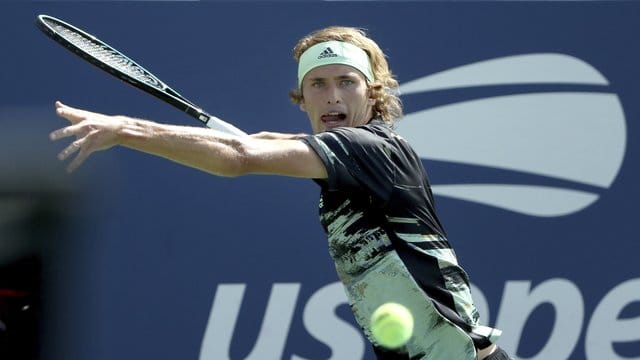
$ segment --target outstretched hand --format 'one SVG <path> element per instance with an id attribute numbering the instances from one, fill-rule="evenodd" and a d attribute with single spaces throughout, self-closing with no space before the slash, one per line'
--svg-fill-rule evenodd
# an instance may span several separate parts
<path id="1" fill-rule="evenodd" d="M 49 135 L 51 140 L 57 140 L 75 135 L 76 140 L 74 141 L 57 155 L 59 160 L 64 160 L 75 153 L 79 153 L 66 168 L 69 172 L 73 171 L 81 165 L 93 152 L 107 149 L 119 144 L 118 131 L 121 127 L 125 119 L 124 117 L 110 116 L 74 108 L 65 105 L 58 100 L 55 105 L 57 115 L 67 119 L 71 124 L 53 132 Z"/>

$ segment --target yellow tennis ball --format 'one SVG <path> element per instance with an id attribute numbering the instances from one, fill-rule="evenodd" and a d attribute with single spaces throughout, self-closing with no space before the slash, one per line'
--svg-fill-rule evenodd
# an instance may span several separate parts
<path id="1" fill-rule="evenodd" d="M 396 349 L 406 344 L 412 335 L 414 324 L 413 316 L 409 310 L 401 304 L 395 303 L 385 303 L 375 310 L 371 317 L 370 326 L 371 331 L 374 338 L 379 345 L 388 349 Z"/>

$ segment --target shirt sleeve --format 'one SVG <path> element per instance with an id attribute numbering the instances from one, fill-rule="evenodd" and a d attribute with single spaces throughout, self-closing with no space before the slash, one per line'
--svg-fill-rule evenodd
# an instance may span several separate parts
<path id="1" fill-rule="evenodd" d="M 395 167 L 392 160 L 392 146 L 383 138 L 364 126 L 356 128 L 339 128 L 302 138 L 319 156 L 325 165 L 328 176 L 327 182 L 329 191 L 365 192 L 374 197 L 379 201 L 386 203 L 392 191 L 395 175 Z"/>

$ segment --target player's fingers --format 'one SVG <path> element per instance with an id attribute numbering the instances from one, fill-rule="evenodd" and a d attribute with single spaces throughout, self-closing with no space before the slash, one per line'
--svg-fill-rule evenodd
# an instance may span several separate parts
<path id="1" fill-rule="evenodd" d="M 92 152 L 81 148 L 79 153 L 78 154 L 69 165 L 68 164 L 67 170 L 69 173 L 74 171 L 75 170 L 82 164 L 91 153 Z"/>
<path id="2" fill-rule="evenodd" d="M 50 139 L 53 140 L 58 140 L 65 137 L 71 136 L 72 134 L 66 130 L 66 127 L 54 131 L 49 134 Z"/>
<path id="3" fill-rule="evenodd" d="M 80 130 L 81 126 L 79 125 L 71 125 L 51 132 L 49 136 L 51 140 L 58 140 L 67 137 L 75 135 L 77 135 Z"/>
<path id="4" fill-rule="evenodd" d="M 66 118 L 71 121 L 76 118 L 76 116 L 73 112 L 73 109 L 70 107 L 65 105 L 59 101 L 56 101 L 55 105 L 56 111 L 56 113 L 58 116 Z"/>
<path id="5" fill-rule="evenodd" d="M 78 140 L 73 142 L 69 145 L 62 151 L 58 154 L 58 159 L 60 160 L 64 160 L 68 158 L 71 155 L 81 149 L 81 140 Z"/>
<path id="6" fill-rule="evenodd" d="M 76 124 L 91 117 L 96 115 L 96 113 L 80 109 L 74 108 L 64 104 L 57 100 L 55 104 L 57 116 L 63 117 L 70 121 L 71 123 Z"/>

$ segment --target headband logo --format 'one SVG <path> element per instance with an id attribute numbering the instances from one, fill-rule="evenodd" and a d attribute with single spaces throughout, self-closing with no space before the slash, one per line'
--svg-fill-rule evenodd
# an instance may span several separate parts
<path id="1" fill-rule="evenodd" d="M 329 47 L 328 47 L 317 57 L 318 61 L 320 59 L 332 57 L 337 57 L 338 55 L 334 53 L 332 49 Z"/>

